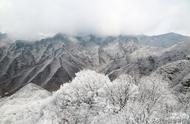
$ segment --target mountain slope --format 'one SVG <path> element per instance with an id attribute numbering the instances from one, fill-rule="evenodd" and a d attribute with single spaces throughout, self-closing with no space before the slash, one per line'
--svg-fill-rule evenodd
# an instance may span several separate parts
<path id="1" fill-rule="evenodd" d="M 190 43 L 188 42 L 181 42 L 167 48 L 160 48 L 147 46 L 143 46 L 138 49 L 130 54 L 129 55 L 127 61 L 125 60 L 127 59 L 122 59 L 114 61 L 101 70 L 103 72 L 107 74 L 108 74 L 111 79 L 115 79 L 117 77 L 122 74 L 129 74 L 137 76 L 137 78 L 138 78 L 144 75 L 148 75 L 150 74 L 158 68 L 166 64 L 180 60 L 186 59 L 190 53 Z"/>
<path id="2" fill-rule="evenodd" d="M 188 42 L 190 38 L 182 35 L 171 33 L 155 36 L 128 36 L 130 35 L 122 36 L 98 36 L 94 35 L 74 36 L 67 35 L 59 33 L 52 37 L 43 39 L 39 41 L 32 42 L 19 40 L 13 43 L 3 47 L 0 47 L 0 95 L 4 96 L 12 94 L 19 89 L 29 83 L 34 83 L 47 89 L 51 91 L 57 90 L 62 83 L 69 82 L 74 76 L 75 78 L 75 73 L 83 69 L 92 69 L 107 74 L 112 80 L 116 78 L 122 74 L 128 74 L 137 76 L 138 78 L 150 74 L 158 68 L 168 63 L 184 59 L 190 54 L 190 42 Z M 164 45 L 164 48 L 156 47 L 160 44 Z"/>
<path id="3" fill-rule="evenodd" d="M 5 51 L 2 56 L 0 62 L 0 90 L 2 95 L 6 95 L 14 93 L 17 90 L 27 84 L 32 82 L 46 88 L 51 91 L 57 89 L 61 84 L 70 80 L 74 77 L 75 73 L 79 71 L 83 66 L 83 63 L 80 61 L 75 57 L 66 49 L 65 48 L 64 43 L 61 39 L 49 39 L 43 40 L 38 42 L 30 43 L 19 41 L 16 42 L 5 49 Z M 52 80 L 54 80 L 57 82 L 52 83 Z"/>

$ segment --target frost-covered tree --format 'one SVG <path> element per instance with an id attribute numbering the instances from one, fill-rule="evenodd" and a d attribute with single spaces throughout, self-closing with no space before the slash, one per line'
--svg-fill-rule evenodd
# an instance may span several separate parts
<path id="1" fill-rule="evenodd" d="M 108 99 L 110 103 L 114 106 L 118 108 L 117 112 L 118 111 L 119 111 L 123 109 L 127 104 L 127 103 L 130 99 L 134 99 L 135 96 L 138 92 L 138 88 L 135 84 L 134 79 L 129 75 L 122 75 L 120 76 L 111 83 L 106 85 L 106 90 Z"/>
<path id="2" fill-rule="evenodd" d="M 55 95 L 57 100 L 57 104 L 59 105 L 63 112 L 65 116 L 68 114 L 68 117 L 73 117 L 69 119 L 73 120 L 78 123 L 88 123 L 93 120 L 95 120 L 92 118 L 98 118 L 100 115 L 108 113 L 112 114 L 117 113 L 123 109 L 128 103 L 127 103 L 130 99 L 130 101 L 134 100 L 134 99 L 138 93 L 138 87 L 135 85 L 134 80 L 131 76 L 127 75 L 122 75 L 118 78 L 112 82 L 110 81 L 108 77 L 103 74 L 96 73 L 95 71 L 85 70 L 76 74 L 76 78 L 71 82 L 63 85 L 54 95 Z"/>
<path id="3" fill-rule="evenodd" d="M 187 123 L 189 116 L 187 111 L 185 114 L 184 108 L 187 108 L 187 106 L 183 107 L 183 104 L 187 105 L 188 101 L 183 101 L 185 97 L 180 96 L 176 97 L 168 87 L 168 83 L 163 81 L 160 77 L 156 75 L 152 75 L 143 77 L 137 83 L 134 78 L 129 75 L 123 74 L 113 81 L 110 81 L 108 77 L 103 74 L 98 73 L 94 71 L 88 70 L 84 70 L 77 73 L 75 78 L 70 82 L 66 83 L 61 86 L 59 90 L 52 93 L 47 93 L 43 90 L 39 90 L 39 92 L 33 92 L 36 90 L 29 90 L 32 88 L 26 88 L 24 93 L 20 92 L 6 99 L 6 104 L 0 101 L 0 110 L 1 114 L 0 119 L 0 123 L 5 124 L 14 122 L 32 124 L 36 123 L 37 124 L 45 123 L 48 124 L 125 124 L 163 124 L 168 123 L 177 124 L 180 120 L 180 123 Z M 31 95 L 26 97 L 25 94 L 26 91 L 31 93 Z M 180 102 L 178 97 L 183 98 L 181 104 Z M 180 109 L 180 105 L 182 105 L 182 109 Z"/>
<path id="4" fill-rule="evenodd" d="M 57 102 L 63 111 L 67 111 L 67 113 L 72 114 L 68 116 L 72 116 L 77 123 L 81 122 L 82 123 L 89 123 L 89 118 L 93 116 L 96 116 L 100 111 L 104 111 L 104 109 L 106 105 L 106 94 L 104 89 L 105 85 L 110 85 L 111 82 L 108 77 L 102 74 L 96 73 L 95 71 L 85 70 L 76 74 L 76 77 L 72 82 L 64 84 L 55 94 L 56 98 L 57 98 Z"/>

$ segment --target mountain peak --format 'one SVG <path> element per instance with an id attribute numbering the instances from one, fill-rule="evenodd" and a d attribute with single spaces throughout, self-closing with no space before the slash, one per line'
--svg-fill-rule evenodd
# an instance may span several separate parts
<path id="1" fill-rule="evenodd" d="M 155 37 L 188 37 L 186 36 L 178 33 L 172 32 L 167 33 L 158 35 L 155 35 Z"/>
<path id="2" fill-rule="evenodd" d="M 62 33 L 58 33 L 54 35 L 53 38 L 60 39 L 64 39 L 67 35 Z"/>

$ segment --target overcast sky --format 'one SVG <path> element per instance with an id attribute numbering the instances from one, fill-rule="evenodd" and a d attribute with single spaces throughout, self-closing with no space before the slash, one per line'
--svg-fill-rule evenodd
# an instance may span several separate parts
<path id="1" fill-rule="evenodd" d="M 26 39 L 33 38 L 33 39 L 38 38 L 42 36 L 50 35 L 54 34 L 58 32 L 62 32 L 68 34 L 83 34 L 88 33 L 106 35 L 131 34 L 160 34 L 168 32 L 176 32 L 188 35 L 190 35 L 190 0 L 0 0 L 0 32 L 5 32 L 17 37 Z"/>

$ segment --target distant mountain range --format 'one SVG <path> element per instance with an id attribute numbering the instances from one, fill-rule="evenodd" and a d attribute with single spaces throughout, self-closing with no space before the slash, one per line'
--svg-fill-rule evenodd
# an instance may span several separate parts
<path id="1" fill-rule="evenodd" d="M 52 37 L 46 38 L 38 41 L 30 42 L 19 40 L 12 43 L 10 41 L 6 34 L 0 33 L 0 95 L 3 96 L 10 95 L 29 83 L 34 83 L 50 91 L 57 90 L 61 84 L 70 81 L 75 77 L 75 73 L 83 69 L 91 69 L 107 74 L 112 80 L 123 74 L 129 74 L 137 76 L 136 78 L 140 78 L 144 75 L 149 75 L 159 68 L 165 67 L 166 64 L 187 59 L 190 54 L 190 37 L 174 33 L 170 33 L 154 36 L 143 36 L 141 35 L 131 36 L 126 35 L 101 37 L 94 35 L 72 36 L 59 33 Z"/>

